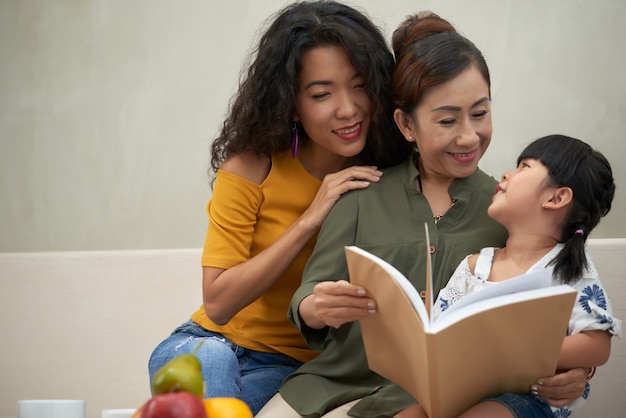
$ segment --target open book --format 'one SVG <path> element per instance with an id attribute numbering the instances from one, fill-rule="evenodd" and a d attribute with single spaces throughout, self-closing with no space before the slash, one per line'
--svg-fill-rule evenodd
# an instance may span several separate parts
<path id="1" fill-rule="evenodd" d="M 528 393 L 531 385 L 539 378 L 554 374 L 577 292 L 572 287 L 565 285 L 551 286 L 551 269 L 506 280 L 466 297 L 434 319 L 430 315 L 433 299 L 430 254 L 426 252 L 427 268 L 426 304 L 406 277 L 387 262 L 355 246 L 345 247 L 350 281 L 363 287 L 377 304 L 377 313 L 360 321 L 364 344 L 370 369 L 402 387 L 419 401 L 431 418 L 454 418 L 468 408 L 486 397 L 507 393 Z"/>

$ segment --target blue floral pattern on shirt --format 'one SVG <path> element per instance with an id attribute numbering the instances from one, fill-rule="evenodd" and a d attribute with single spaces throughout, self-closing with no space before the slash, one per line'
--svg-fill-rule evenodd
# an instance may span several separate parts
<path id="1" fill-rule="evenodd" d="M 579 302 L 584 310 L 589 313 L 592 313 L 592 309 L 589 305 L 590 302 L 592 302 L 603 310 L 607 310 L 607 304 L 605 294 L 602 288 L 596 284 L 592 284 L 594 285 L 588 286 L 581 291 L 581 295 L 579 299 Z M 601 323 L 612 323 L 612 318 L 606 315 L 599 315 L 598 318 Z"/>
<path id="2" fill-rule="evenodd" d="M 449 306 L 449 304 L 448 300 L 441 298 L 440 301 L 440 307 L 442 312 L 447 310 Z"/>
<path id="3" fill-rule="evenodd" d="M 567 407 L 563 407 L 553 411 L 554 417 L 559 418 L 568 418 L 572 416 L 572 411 L 570 411 Z"/>

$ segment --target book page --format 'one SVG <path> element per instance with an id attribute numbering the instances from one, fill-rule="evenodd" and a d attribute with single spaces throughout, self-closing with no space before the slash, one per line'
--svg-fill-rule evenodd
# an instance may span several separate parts
<path id="1" fill-rule="evenodd" d="M 427 342 L 429 335 L 425 330 L 431 326 L 423 301 L 418 292 L 408 280 L 397 269 L 376 256 L 356 247 L 345 247 L 350 282 L 361 286 L 367 290 L 367 295 L 376 301 L 378 312 L 359 320 L 368 365 L 371 370 L 405 388 L 420 388 L 420 399 L 429 398 L 431 385 L 429 381 L 430 361 L 428 357 Z"/>
<path id="2" fill-rule="evenodd" d="M 430 251 L 430 241 L 428 225 L 427 223 L 424 223 L 425 234 L 426 250 L 426 276 L 425 281 L 426 285 L 424 302 L 429 319 L 430 319 L 429 324 L 432 324 L 432 314 L 434 302 L 433 287 L 432 261 Z"/>
<path id="3" fill-rule="evenodd" d="M 484 312 L 497 309 L 499 307 L 523 302 L 533 300 L 551 298 L 557 295 L 572 294 L 574 297 L 577 293 L 576 289 L 568 285 L 557 285 L 500 295 L 477 301 L 474 303 L 464 305 L 458 309 L 445 311 L 435 319 L 429 332 L 436 333 L 446 328 L 471 316 Z M 476 293 L 483 293 L 483 289 Z"/>
<path id="4" fill-rule="evenodd" d="M 398 270 L 393 266 L 384 260 L 356 246 L 347 246 L 345 249 L 347 257 L 350 252 L 357 254 L 369 260 L 374 264 L 379 266 L 383 271 L 397 283 L 408 298 L 422 320 L 422 322 L 427 329 L 430 323 L 428 314 L 423 301 L 419 293 L 410 281 Z M 377 280 L 377 279 L 370 268 L 369 275 L 363 274 L 350 274 L 350 282 L 357 284 L 367 289 L 368 287 L 368 280 Z M 355 259 L 354 267 L 355 271 L 358 264 Z M 350 265 L 350 258 L 347 263 Z"/>
<path id="5" fill-rule="evenodd" d="M 456 310 L 468 305 L 487 299 L 495 297 L 519 292 L 534 289 L 544 288 L 552 286 L 552 268 L 547 268 L 511 278 L 500 282 L 496 282 L 474 293 L 470 294 L 453 304 L 447 309 L 439 314 L 438 319 Z"/>

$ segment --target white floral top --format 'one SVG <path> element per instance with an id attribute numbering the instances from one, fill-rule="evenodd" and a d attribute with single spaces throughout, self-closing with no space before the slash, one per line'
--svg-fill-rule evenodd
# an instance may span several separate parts
<path id="1" fill-rule="evenodd" d="M 578 291 L 577 302 L 574 306 L 568 328 L 568 335 L 591 330 L 605 330 L 614 335 L 621 337 L 621 320 L 613 316 L 610 301 L 598 277 L 597 272 L 589 254 L 587 254 L 588 266 L 582 278 L 570 285 Z M 470 270 L 467 257 L 461 262 L 446 286 L 440 291 L 433 310 L 433 315 L 437 315 L 465 296 L 489 286 L 497 285 L 497 282 L 488 282 L 495 248 L 484 248 L 480 253 L 477 260 L 474 274 Z M 588 381 L 585 390 L 581 398 L 564 407 L 552 409 L 555 417 L 573 417 L 575 412 L 579 411 L 588 395 L 590 388 Z M 558 244 L 526 272 L 533 272 L 547 267 L 548 263 L 562 250 L 564 244 Z M 555 284 L 561 284 L 554 280 Z"/>

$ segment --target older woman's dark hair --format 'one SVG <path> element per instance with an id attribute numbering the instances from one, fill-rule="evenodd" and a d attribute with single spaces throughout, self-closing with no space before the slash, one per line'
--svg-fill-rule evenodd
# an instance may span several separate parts
<path id="1" fill-rule="evenodd" d="M 449 22 L 433 13 L 426 11 L 409 17 L 393 32 L 392 43 L 396 61 L 396 65 L 393 75 L 392 87 L 394 96 L 394 105 L 408 115 L 418 104 L 427 90 L 453 79 L 472 64 L 476 66 L 490 89 L 490 76 L 487 64 L 481 52 L 470 40 L 459 34 Z"/>
<path id="2" fill-rule="evenodd" d="M 212 144 L 211 168 L 216 171 L 229 156 L 245 151 L 267 156 L 290 148 L 295 110 L 295 98 L 299 88 L 299 75 L 302 63 L 302 54 L 316 47 L 339 45 L 345 47 L 352 64 L 364 79 L 368 95 L 372 103 L 371 123 L 365 147 L 360 154 L 363 163 L 383 167 L 395 164 L 405 159 L 410 151 L 410 146 L 399 133 L 392 119 L 391 77 L 393 69 L 393 57 L 380 30 L 362 13 L 348 6 L 331 1 L 315 1 L 290 4 L 274 16 L 270 25 L 262 36 L 252 62 L 240 81 L 239 88 L 218 136 Z M 300 140 L 307 142 L 308 138 L 300 125 Z"/>

